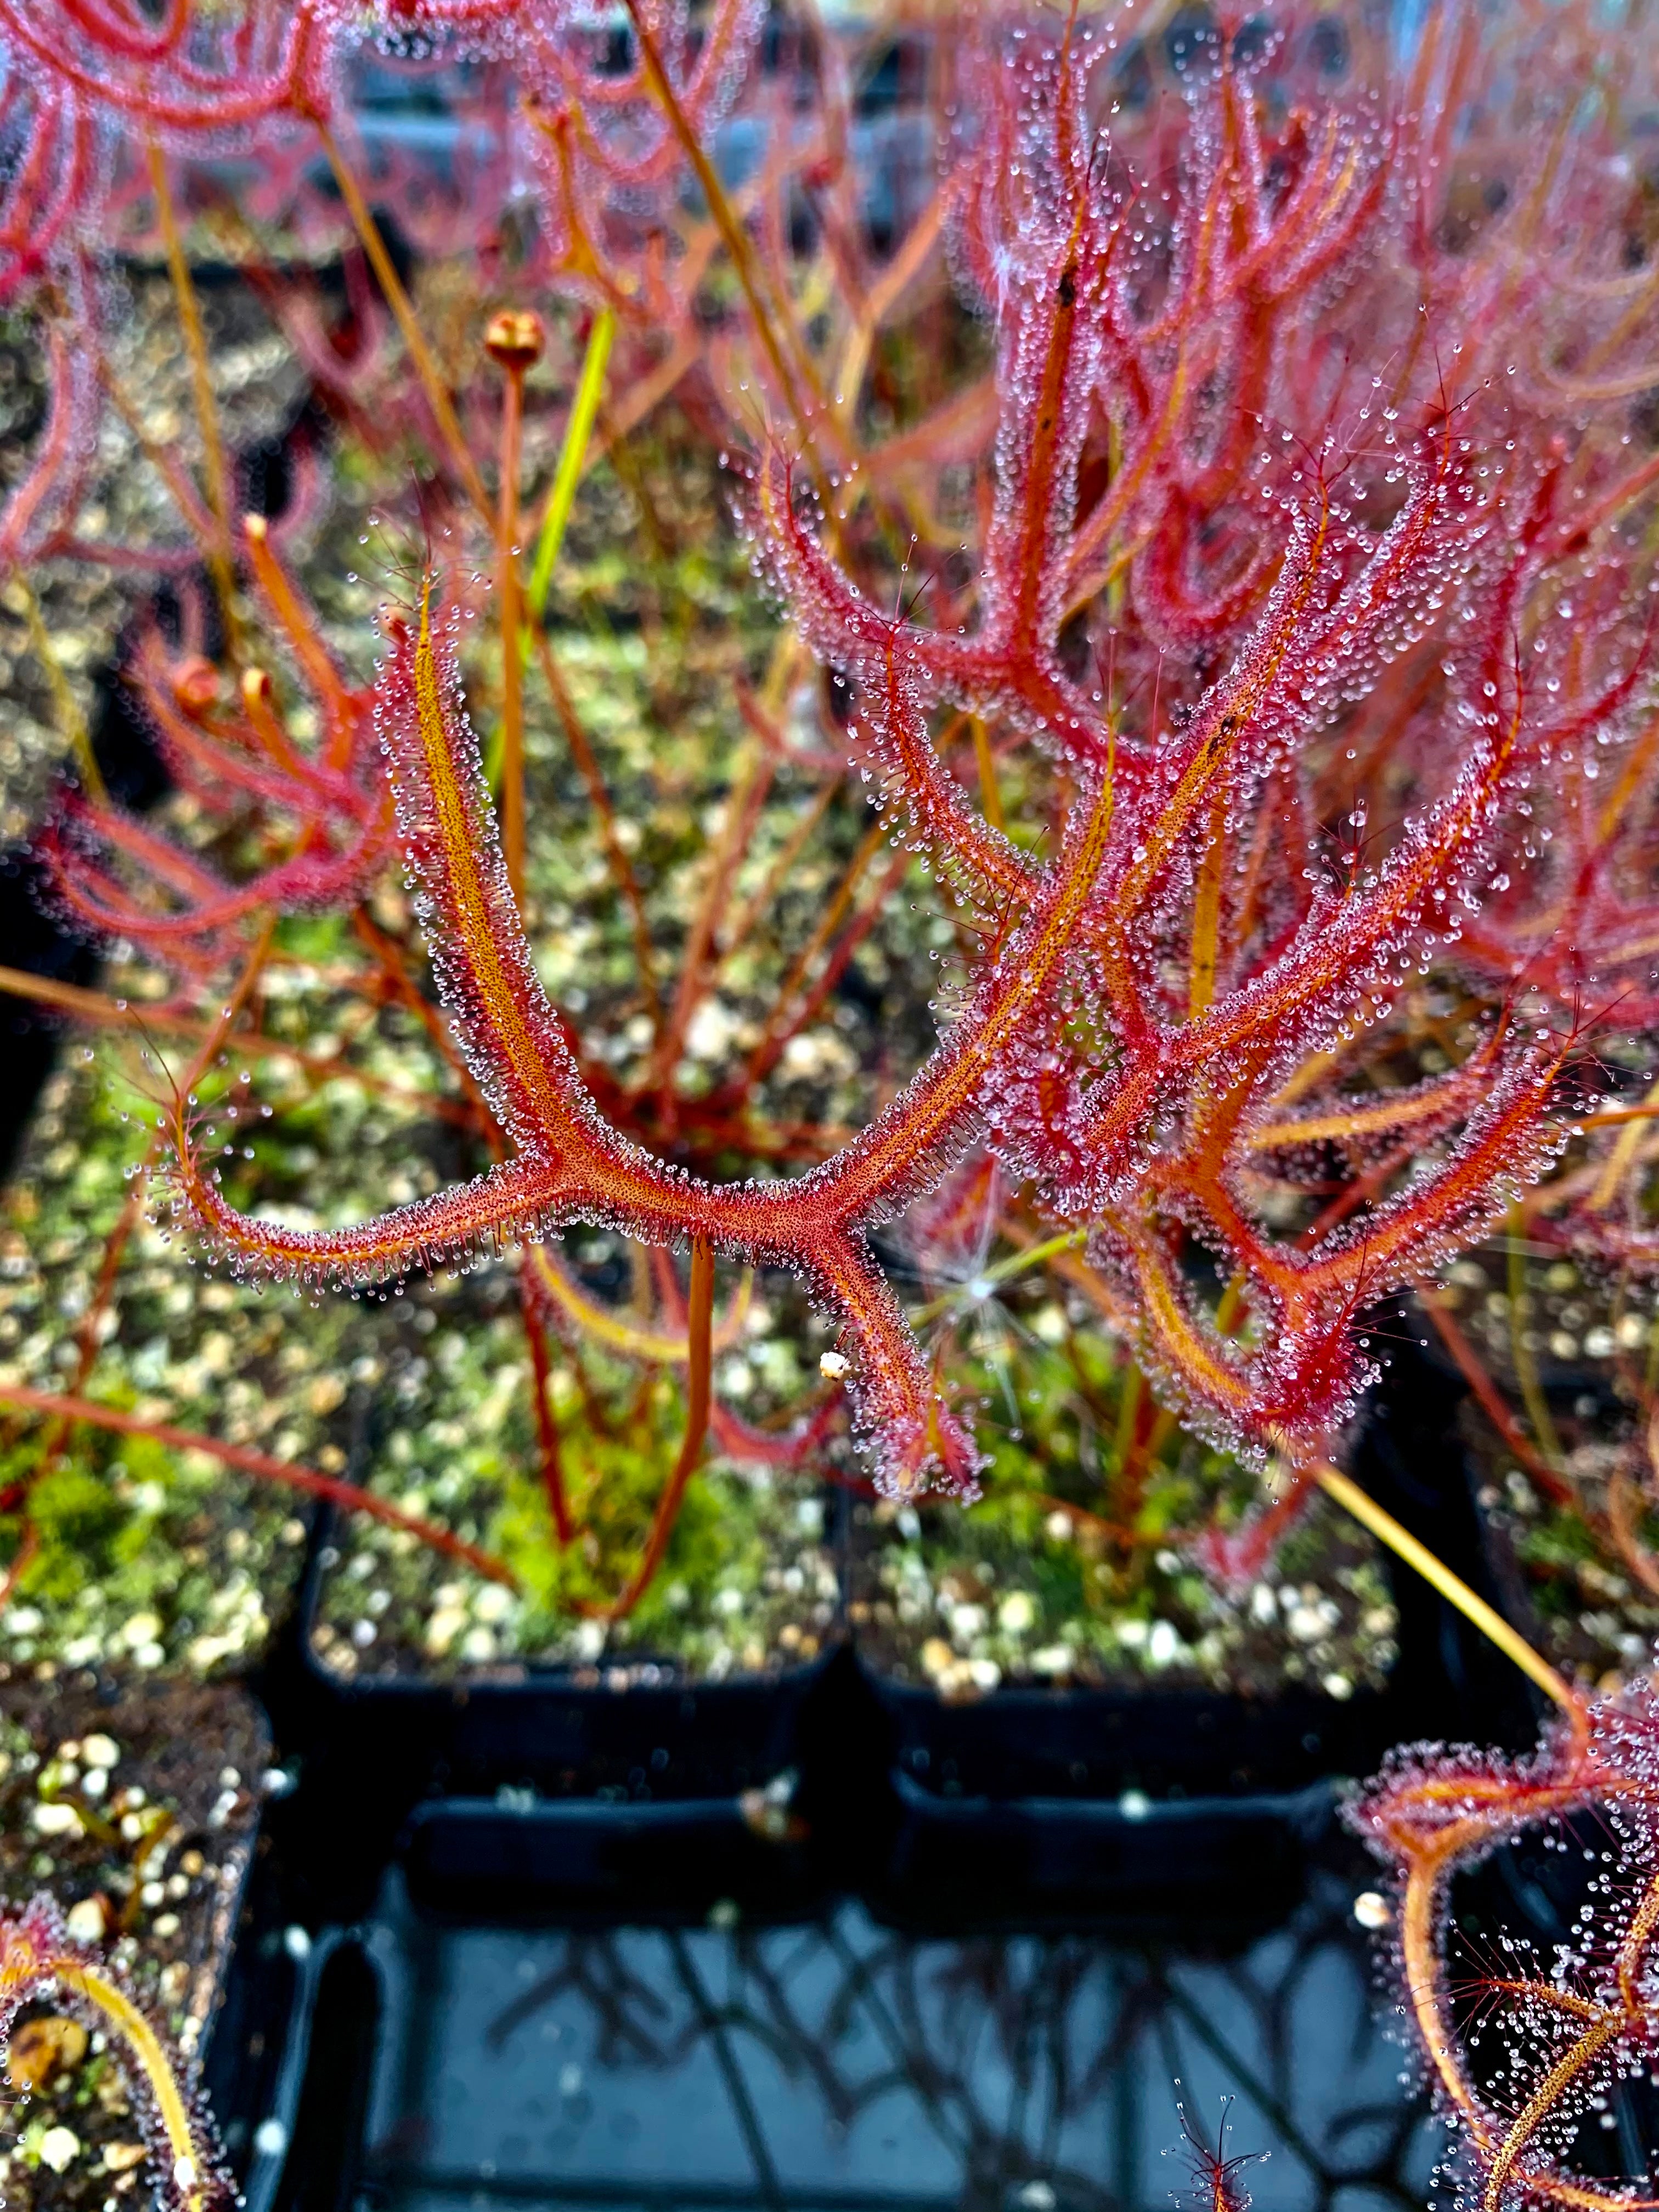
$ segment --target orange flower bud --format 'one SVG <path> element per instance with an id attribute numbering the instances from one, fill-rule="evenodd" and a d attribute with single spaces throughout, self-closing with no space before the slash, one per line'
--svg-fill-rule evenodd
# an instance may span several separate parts
<path id="1" fill-rule="evenodd" d="M 485 333 L 485 347 L 495 362 L 511 374 L 522 374 L 540 360 L 545 346 L 545 330 L 538 316 L 528 310 L 503 310 L 491 319 Z"/>
<path id="2" fill-rule="evenodd" d="M 218 695 L 218 674 L 210 663 L 199 655 L 192 655 L 178 664 L 172 674 L 172 688 L 174 699 L 180 711 L 194 719 L 204 714 L 216 704 Z"/>

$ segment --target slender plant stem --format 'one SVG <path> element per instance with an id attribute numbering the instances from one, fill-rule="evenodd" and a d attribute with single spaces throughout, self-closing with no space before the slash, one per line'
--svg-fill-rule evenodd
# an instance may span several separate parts
<path id="1" fill-rule="evenodd" d="M 639 981 L 655 1036 L 661 1037 L 663 1013 L 648 920 L 639 884 L 619 836 L 616 813 L 598 761 L 544 630 L 535 623 L 526 626 L 525 641 L 533 647 L 576 766 L 586 786 L 599 823 L 612 877 L 630 913 Z"/>
<path id="2" fill-rule="evenodd" d="M 1133 1445 L 1145 1389 L 1144 1378 L 1139 1365 L 1127 1352 L 1113 1448 L 1113 1464 L 1119 1472 L 1126 1465 Z"/>
<path id="3" fill-rule="evenodd" d="M 532 1387 L 544 1486 L 559 1546 L 568 1547 L 576 1533 L 563 1478 L 561 1437 L 551 1398 L 553 1378 L 542 1321 L 538 1313 L 532 1273 L 534 1257 L 541 1257 L 541 1247 L 526 1247 L 520 1257 L 520 1310 L 532 1364 Z"/>
<path id="4" fill-rule="evenodd" d="M 1519 1633 L 1433 1553 L 1347 1476 L 1326 1462 L 1311 1462 L 1307 1469 L 1322 1487 L 1376 1537 L 1424 1577 L 1442 1596 L 1460 1611 L 1556 1704 L 1576 1716 L 1581 1701 L 1566 1681 Z"/>
<path id="5" fill-rule="evenodd" d="M 1543 1458 L 1522 1431 L 1441 1294 L 1419 1290 L 1419 1298 L 1449 1352 L 1500 1437 L 1528 1474 L 1553 1501 L 1577 1507 L 1583 1504 L 1571 1486 Z"/>
<path id="6" fill-rule="evenodd" d="M 88 727 L 66 678 L 36 596 L 26 575 L 20 568 L 12 578 L 14 588 L 21 599 L 32 650 L 46 672 L 59 728 L 70 743 L 87 795 L 100 804 L 106 800 L 106 789 L 93 750 Z"/>
<path id="7" fill-rule="evenodd" d="M 368 203 L 328 125 L 319 118 L 315 127 L 354 228 L 400 331 L 458 476 L 471 501 L 492 529 L 495 520 L 484 483 L 472 459 L 449 392 Z"/>
<path id="8" fill-rule="evenodd" d="M 87 1022 L 106 1025 L 122 1024 L 139 1030 L 147 1019 L 158 1028 L 194 1035 L 202 1024 L 197 1018 L 162 1010 L 129 1007 L 106 994 L 0 964 L 0 992 L 50 1006 Z"/>
<path id="9" fill-rule="evenodd" d="M 190 477 L 167 447 L 149 434 L 139 410 L 106 359 L 100 359 L 100 379 L 138 450 L 162 478 L 182 518 L 201 546 L 204 558 L 210 556 L 215 519 Z"/>
<path id="10" fill-rule="evenodd" d="M 200 307 L 184 251 L 167 174 L 166 156 L 153 137 L 147 143 L 147 159 L 170 276 L 191 368 L 194 406 L 204 449 L 207 501 L 216 526 L 207 556 L 225 628 L 227 649 L 233 662 L 240 660 L 240 629 L 236 607 L 229 534 L 230 486 Z"/>
<path id="11" fill-rule="evenodd" d="M 688 1361 L 688 1400 L 685 1432 L 674 1468 L 659 1499 L 639 1564 L 621 1595 L 611 1603 L 580 1607 L 589 1616 L 611 1621 L 624 1617 L 635 1608 L 652 1581 L 667 1548 L 685 1491 L 701 1458 L 710 1414 L 714 1279 L 713 1246 L 707 1237 L 693 1239 L 687 1315 Z"/>
<path id="12" fill-rule="evenodd" d="M 143 1211 L 145 1188 L 163 1141 L 159 1129 L 151 1133 L 140 1169 L 106 1247 L 95 1291 L 82 1317 L 80 1332 L 81 1352 L 73 1378 L 72 1393 L 82 1391 L 97 1358 L 99 1322 L 114 1288 L 125 1247 Z M 204 1033 L 177 1088 L 182 1095 L 190 1093 L 219 1052 L 224 1040 L 254 995 L 269 957 L 275 932 L 275 918 L 266 921 L 228 1000 Z M 73 1424 L 64 1419 L 52 1428 L 43 1460 L 30 1480 L 30 1486 L 58 1462 L 70 1440 Z"/>
<path id="13" fill-rule="evenodd" d="M 524 647 L 519 557 L 519 487 L 523 411 L 523 368 L 507 368 L 501 442 L 496 570 L 501 604 L 502 658 L 502 701 L 501 793 L 503 854 L 508 879 L 514 900 L 522 904 L 525 877 L 526 832 L 523 724 Z"/>
<path id="14" fill-rule="evenodd" d="M 975 715 L 969 718 L 983 811 L 986 820 L 994 830 L 1005 831 L 1006 819 L 998 781 L 995 761 L 986 722 L 982 717 Z"/>
<path id="15" fill-rule="evenodd" d="M 539 529 L 527 594 L 530 609 L 538 624 L 543 622 L 550 585 L 604 391 L 607 365 L 616 328 L 616 313 L 608 307 L 599 309 L 593 320 L 553 481 Z"/>
<path id="16" fill-rule="evenodd" d="M 784 884 L 791 880 L 801 854 L 842 788 L 841 777 L 836 775 L 824 781 L 769 867 L 762 884 L 731 921 L 720 939 L 714 969 L 715 974 L 744 945 L 757 923 L 769 910 Z"/>
<path id="17" fill-rule="evenodd" d="M 822 478 L 811 418 L 802 401 L 799 383 L 779 337 L 774 313 L 762 295 L 761 280 L 750 240 L 677 94 L 637 1 L 625 0 L 641 53 L 647 81 L 695 173 L 743 290 L 757 331 L 793 421 L 809 453 L 815 477 Z"/>
<path id="18" fill-rule="evenodd" d="M 1526 1285 L 1525 1214 L 1518 1203 L 1510 1208 L 1507 1273 L 1511 1358 L 1529 1420 L 1541 1455 L 1553 1466 L 1559 1467 L 1562 1456 L 1559 1442 L 1528 1338 L 1527 1324 L 1531 1303 Z"/>
<path id="19" fill-rule="evenodd" d="M 145 1214 L 150 1176 L 165 1148 L 164 1133 L 152 1129 L 143 1153 L 133 1173 L 122 1210 L 106 1243 L 94 1293 L 76 1331 L 77 1357 L 70 1385 L 75 1394 L 84 1392 L 99 1358 L 101 1319 L 108 1309 L 127 1244 Z"/>

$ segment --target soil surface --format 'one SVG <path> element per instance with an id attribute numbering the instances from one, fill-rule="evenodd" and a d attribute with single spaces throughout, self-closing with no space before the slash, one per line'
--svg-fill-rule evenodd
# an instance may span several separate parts
<path id="1" fill-rule="evenodd" d="M 1001 1513 L 990 1508 L 861 1503 L 854 1506 L 848 1620 L 859 1652 L 879 1673 L 902 1682 L 929 1684 L 949 1701 L 964 1701 L 1007 1686 L 1209 1689 L 1267 1698 L 1290 1682 L 1343 1703 L 1359 1691 L 1381 1690 L 1397 1655 L 1397 1620 L 1386 1573 L 1372 1540 L 1343 1516 L 1316 1502 L 1249 1585 L 1231 1592 L 1218 1588 L 1178 1544 L 1114 1550 L 1085 1514 L 1059 1501 Z"/>

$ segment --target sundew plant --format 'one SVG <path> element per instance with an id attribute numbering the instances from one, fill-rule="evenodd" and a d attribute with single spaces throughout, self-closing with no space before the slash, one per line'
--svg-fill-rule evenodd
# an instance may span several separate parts
<path id="1" fill-rule="evenodd" d="M 1016 1543 L 1087 1558 L 1089 1603 L 1133 1608 L 1153 1658 L 1267 1580 L 1324 1492 L 1472 1613 L 1565 1713 L 1534 1763 L 1406 1754 L 1357 1816 L 1396 1869 L 1403 1985 L 1484 2203 L 1650 2202 L 1571 2175 L 1575 2125 L 1612 2076 L 1652 2064 L 1652 1721 L 1645 1691 L 1571 1684 L 1376 1509 L 1344 1469 L 1392 1335 L 1437 1321 L 1528 1480 L 1647 1579 L 1656 1376 L 1624 1376 L 1607 1504 L 1573 1491 L 1518 1322 L 1516 1413 L 1455 1321 L 1456 1271 L 1503 1226 L 1511 1252 L 1571 1254 L 1647 1340 L 1655 1227 L 1659 351 L 1652 27 L 1636 4 L 1212 12 L 991 7 L 855 27 L 747 0 L 592 9 L 538 0 L 0 0 L 0 301 L 40 398 L 0 510 L 0 567 L 40 752 L 32 855 L 50 912 L 104 959 L 96 988 L 4 972 L 6 988 L 58 1008 L 125 1113 L 125 1188 L 57 1316 L 2 1368 L 13 1606 L 72 1582 L 66 1482 L 94 1524 L 112 1449 L 331 1502 L 448 1573 L 428 1652 L 526 1605 L 587 1659 L 656 1635 L 731 1538 L 717 1469 L 747 1468 L 808 1520 L 836 1491 L 890 1515 L 983 1492 Z M 372 1468 L 371 1354 L 311 1404 L 354 1425 L 315 1453 L 260 1382 L 183 1422 L 123 1334 L 182 1253 L 276 1374 L 315 1312 L 386 1300 L 459 1399 L 471 1389 L 494 1506 L 398 1474 L 437 1428 Z M 1620 1856 L 1582 1950 L 1484 1990 L 1521 2021 L 1503 2091 L 1468 2064 L 1442 1954 L 1451 1871 L 1523 1826 L 1602 1808 Z M 167 788 L 149 808 L 95 727 L 66 609 L 101 607 L 115 696 Z M 135 2027 L 179 2201 L 200 2198 L 210 2161 Z M 40 1905 L 11 1923 L 27 1972 L 106 2000 Z M 1147 1591 L 1180 1588 L 1200 1626 L 1146 1635 Z M 21 1218 L 5 1264 L 32 1283 L 58 1263 Z M 945 1686 L 989 1689 L 1000 1665 L 940 1646 Z M 236 426 L 280 387 L 280 435 Z M 870 132 L 884 100 L 908 117 L 908 140 Z"/>

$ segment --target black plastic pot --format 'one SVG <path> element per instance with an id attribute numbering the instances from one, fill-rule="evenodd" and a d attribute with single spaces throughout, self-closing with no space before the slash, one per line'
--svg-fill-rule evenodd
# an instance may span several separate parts
<path id="1" fill-rule="evenodd" d="M 203 2055 L 202 2078 L 212 2112 L 239 2181 L 246 2186 L 261 2157 L 276 2147 L 269 2132 L 259 2136 L 283 2103 L 280 2088 L 292 2043 L 300 1963 L 310 1940 L 302 1929 L 292 1945 L 284 1942 L 282 1925 L 270 1921 L 268 1907 L 269 1869 L 257 1859 L 251 1879 L 245 1887 L 232 1948 L 226 1963 L 220 2000 L 209 2031 Z M 250 2212 L 260 2212 L 256 2197 L 250 2199 Z"/>
<path id="2" fill-rule="evenodd" d="M 1231 1942 L 1279 1923 L 1306 1887 L 1308 1850 L 1329 1834 L 1335 1798 L 1330 1784 L 1317 1782 L 1297 1792 L 1144 1799 L 1131 1790 L 1117 1802 L 1069 1798 L 939 1796 L 920 1787 L 898 1769 L 893 1775 L 900 1818 L 879 1899 L 885 1917 L 914 1927 L 944 1930 L 973 1925 L 1091 1927 Z"/>
<path id="3" fill-rule="evenodd" d="M 1228 1877 L 1217 1850 L 1246 1844 L 1241 1870 L 1261 1887 L 1256 1913 L 1226 1929 L 1172 1907 L 1164 1928 L 1013 1925 L 982 1831 L 961 1834 L 963 1860 L 984 1872 L 977 1911 L 951 1933 L 894 1931 L 855 1899 L 787 1899 L 754 1859 L 731 1858 L 712 1912 L 684 1877 L 701 1826 L 715 1869 L 724 1818 L 717 1805 L 557 1805 L 519 1812 L 495 1830 L 547 1855 L 522 1889 L 511 1866 L 493 1890 L 475 1885 L 487 1810 L 452 1799 L 421 1807 L 362 1907 L 291 1934 L 295 1897 L 322 1893 L 312 1854 L 330 1848 L 327 1826 L 302 1817 L 307 1782 L 271 1811 L 260 1895 L 238 1958 L 264 1991 L 270 2021 L 247 2180 L 249 2212 L 461 2202 L 483 2209 L 537 2203 L 925 2210 L 953 2203 L 1080 2212 L 1156 2200 L 1161 2148 L 1177 2141 L 1171 2079 L 1207 2125 L 1221 2095 L 1241 2095 L 1230 2148 L 1274 2150 L 1274 2176 L 1302 2201 L 1329 2206 L 1346 2188 L 1419 2203 L 1429 2158 L 1412 2094 L 1370 2008 L 1370 1970 L 1350 1905 L 1370 1875 L 1351 1838 L 1311 1832 L 1298 1886 L 1278 1881 L 1240 1824 L 1223 1832 L 1194 1807 L 1187 1825 L 1211 1835 L 1212 1881 Z M 1112 1808 L 1094 1808 L 1096 1848 L 1119 1855 Z M 457 1889 L 450 1854 L 466 1829 L 467 1881 Z"/>
<path id="4" fill-rule="evenodd" d="M 624 1898 L 695 1919 L 739 1887 L 782 1913 L 848 1888 L 866 1893 L 889 1919 L 951 1925 L 994 1910 L 1000 1921 L 1259 1924 L 1298 1890 L 1310 1844 L 1329 1827 L 1342 1782 L 1367 1774 L 1395 1741 L 1438 1735 L 1524 1745 L 1534 1737 L 1537 1710 L 1523 1679 L 1409 1569 L 1393 1570 L 1401 1650 L 1388 1689 L 1339 1702 L 1293 1686 L 1266 1698 L 1158 1688 L 1003 1690 L 967 1705 L 872 1676 L 844 1647 L 779 1678 L 653 1683 L 527 1668 L 510 1680 L 343 1681 L 309 1650 L 324 1530 L 319 1525 L 304 1602 L 260 1683 L 283 1746 L 298 1753 L 304 1784 L 285 1818 L 313 1828 L 299 1849 L 312 1914 L 361 1911 L 394 1853 L 422 1899 L 447 1911 L 614 1911 Z M 1369 1417 L 1354 1462 L 1357 1479 L 1486 1595 L 1495 1598 L 1455 1418 L 1458 1389 L 1428 1361 L 1399 1358 Z"/>
<path id="5" fill-rule="evenodd" d="M 330 1521 L 323 1516 L 313 1528 L 312 1554 L 296 1613 L 272 1649 L 258 1684 L 284 1745 L 295 1752 L 304 1784 L 288 1819 L 319 1823 L 332 1832 L 328 1850 L 300 1848 L 333 1911 L 362 1909 L 394 1847 L 407 1840 L 411 1877 L 428 1889 L 466 1895 L 598 1894 L 636 1884 L 653 1837 L 676 1836 L 666 1853 L 669 1889 L 711 1900 L 726 1893 L 719 1870 L 734 1853 L 752 1856 L 756 1871 L 780 1864 L 779 1848 L 764 1832 L 800 1833 L 793 1797 L 834 1760 L 851 1666 L 838 1648 L 777 1675 L 745 1675 L 714 1682 L 678 1677 L 666 1664 L 642 1683 L 638 1659 L 627 1670 L 525 1666 L 448 1682 L 415 1675 L 347 1680 L 316 1659 L 311 1638 Z M 879 1732 L 882 1717 L 872 1709 L 862 1718 Z"/>
<path id="6" fill-rule="evenodd" d="M 1407 1740 L 1461 1738 L 1522 1747 L 1535 1737 L 1538 1700 L 1517 1672 L 1414 1571 L 1387 1556 L 1399 1623 L 1399 1655 L 1386 1689 L 1338 1701 L 1292 1685 L 1269 1697 L 1149 1687 L 999 1690 L 965 1705 L 871 1674 L 895 1742 L 895 1831 L 883 1902 L 890 1914 L 936 1923 L 974 1911 L 988 1887 L 1007 1899 L 1009 1912 L 1166 1924 L 1198 1916 L 1219 1926 L 1269 1918 L 1301 1885 L 1308 1845 L 1330 1827 L 1343 1784 L 1370 1773 L 1390 1746 Z M 1398 1352 L 1367 1413 L 1352 1468 L 1363 1486 L 1489 1601 L 1504 1607 L 1456 1425 L 1462 1382 L 1412 1346 Z"/>
<path id="7" fill-rule="evenodd" d="M 270 1855 L 269 1831 L 246 1894 L 223 1996 L 204 2054 L 203 2084 L 240 2189 L 244 2212 L 344 2211 L 349 2204 L 377 2019 L 378 1990 L 348 1929 L 325 1924 L 314 1934 L 289 1913 L 294 1869 L 287 1854 Z"/>
<path id="8" fill-rule="evenodd" d="M 699 1924 L 738 1893 L 750 1912 L 774 1918 L 811 1914 L 830 1893 L 821 1850 L 807 1850 L 805 1823 L 785 1812 L 799 1840 L 764 1831 L 765 1811 L 752 1798 L 727 1796 L 627 1804 L 580 1798 L 513 1803 L 464 1797 L 432 1800 L 416 1808 L 399 1842 L 399 1863 L 411 1897 L 448 1916 L 490 1920 L 607 1913 Z"/>
<path id="9" fill-rule="evenodd" d="M 567 1806 L 579 1820 L 611 1818 L 623 1829 L 667 1805 L 725 1808 L 737 1823 L 744 1798 L 801 1762 L 801 1717 L 820 1674 L 802 1680 L 615 1691 L 577 1686 L 563 1676 L 467 1685 L 322 1685 L 297 1668 L 287 1684 L 270 1683 L 273 1704 L 301 1752 L 305 1803 L 334 1834 L 325 1878 L 337 1898 L 364 1896 L 408 1821 L 459 1807 L 483 1808 L 488 1820 L 520 1836 L 526 1813 L 544 1820 Z M 483 1842 L 478 1811 L 465 1814 L 474 1848 L 426 1846 L 435 1863 L 471 1866 L 481 1881 L 516 1856 L 527 1872 L 537 1855 Z"/>
<path id="10" fill-rule="evenodd" d="M 900 1741 L 892 1777 L 897 1815 L 882 1901 L 889 1916 L 931 1925 L 956 1924 L 975 1913 L 987 1890 L 1006 1900 L 1005 1917 L 1225 1929 L 1271 1923 L 1301 1890 L 1307 1846 L 1329 1829 L 1342 1779 L 1368 1772 L 1397 1735 L 1398 1702 L 1383 1694 L 1339 1706 L 1300 1690 L 1264 1700 L 1178 1690 L 996 1692 L 975 1707 L 943 1705 L 928 1692 L 885 1683 L 880 1692 Z"/>

